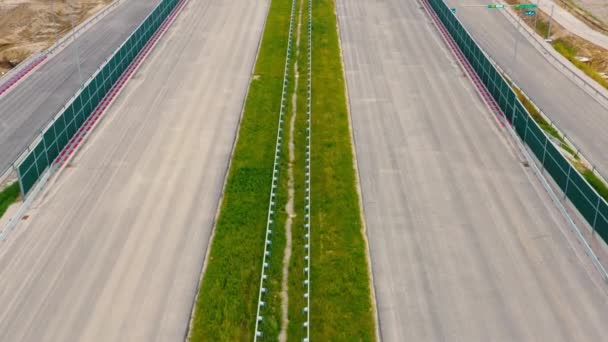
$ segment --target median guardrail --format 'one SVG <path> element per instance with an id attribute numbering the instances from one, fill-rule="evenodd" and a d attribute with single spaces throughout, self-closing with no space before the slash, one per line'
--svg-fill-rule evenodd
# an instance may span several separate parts
<path id="1" fill-rule="evenodd" d="M 162 0 L 146 18 L 121 45 L 84 84 L 60 111 L 41 133 L 31 146 L 29 153 L 15 163 L 22 194 L 25 197 L 43 174 L 54 162 L 68 143 L 93 112 L 123 73 L 128 67 L 169 14 L 177 6 L 178 0 Z"/>
<path id="2" fill-rule="evenodd" d="M 516 94 L 489 57 L 485 53 L 446 4 L 441 0 L 422 0 L 428 2 L 455 42 L 500 108 L 503 114 L 521 139 L 535 155 L 543 169 L 551 176 L 555 183 L 590 225 L 604 240 L 608 242 L 608 203 L 586 180 L 581 174 L 563 154 L 560 149 L 537 123 L 519 100 Z"/>

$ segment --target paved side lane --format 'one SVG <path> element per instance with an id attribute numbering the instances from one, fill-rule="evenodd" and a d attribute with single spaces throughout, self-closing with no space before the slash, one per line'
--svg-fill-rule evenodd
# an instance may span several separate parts
<path id="1" fill-rule="evenodd" d="M 520 163 L 515 150 L 503 137 L 497 124 L 449 53 L 417 1 L 385 0 L 352 1 L 338 0 L 338 10 L 363 200 L 376 292 L 381 334 L 384 341 L 602 341 L 608 312 L 606 292 L 593 268 L 569 237 L 565 223 L 531 172 Z"/>
<path id="2" fill-rule="evenodd" d="M 266 0 L 209 0 L 189 2 L 172 26 L 127 86 L 81 151 L 40 201 L 0 247 L 0 341 L 180 341 L 186 336 L 190 313 L 226 171 L 268 4 Z"/>
<path id="3" fill-rule="evenodd" d="M 542 110 L 553 121 L 559 126 L 562 132 L 580 148 L 585 156 L 600 169 L 603 174 L 608 177 L 608 154 L 604 151 L 608 144 L 608 109 L 585 91 L 580 85 L 548 61 L 526 38 L 524 33 L 517 33 L 516 29 L 499 10 L 491 10 L 481 7 L 462 7 L 466 5 L 476 5 L 487 4 L 486 0 L 447 0 L 448 6 L 458 6 L 458 17 L 480 45 L 509 75 Z M 517 58 L 514 59 L 514 47 L 518 38 Z"/>

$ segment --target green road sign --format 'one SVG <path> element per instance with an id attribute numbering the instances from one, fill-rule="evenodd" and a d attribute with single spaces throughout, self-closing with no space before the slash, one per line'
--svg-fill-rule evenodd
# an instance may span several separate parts
<path id="1" fill-rule="evenodd" d="M 514 8 L 519 9 L 535 8 L 539 7 L 535 4 L 517 4 L 513 6 Z"/>
<path id="2" fill-rule="evenodd" d="M 530 16 L 534 16 L 536 13 L 536 11 L 532 10 L 527 10 L 526 12 L 525 10 L 525 15 Z"/>
<path id="3" fill-rule="evenodd" d="M 501 4 L 490 4 L 489 3 L 488 8 L 493 9 L 501 9 L 505 7 L 505 5 Z"/>
<path id="4" fill-rule="evenodd" d="M 451 12 L 455 14 L 456 14 L 456 8 L 450 8 Z"/>

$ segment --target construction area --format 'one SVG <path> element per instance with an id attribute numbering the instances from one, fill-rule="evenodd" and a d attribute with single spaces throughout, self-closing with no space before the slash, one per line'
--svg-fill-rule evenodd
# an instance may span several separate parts
<path id="1" fill-rule="evenodd" d="M 113 0 L 0 0 L 0 76 L 4 74 L 32 54 L 50 47 L 56 40 L 76 26 L 109 4 Z"/>

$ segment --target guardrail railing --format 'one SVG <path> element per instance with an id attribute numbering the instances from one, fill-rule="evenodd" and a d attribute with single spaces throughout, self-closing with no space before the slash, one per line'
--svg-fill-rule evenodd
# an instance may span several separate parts
<path id="1" fill-rule="evenodd" d="M 305 222 L 304 229 L 305 233 L 304 237 L 305 245 L 305 264 L 304 273 L 306 277 L 304 285 L 304 297 L 306 301 L 306 305 L 303 310 L 305 317 L 304 327 L 306 332 L 303 342 L 310 342 L 310 313 L 311 307 L 310 303 L 311 285 L 310 281 L 311 267 L 311 219 L 312 211 L 311 196 L 312 198 L 311 186 L 312 178 L 311 180 L 312 136 L 312 13 L 312 0 L 308 0 L 308 52 L 307 50 L 308 60 L 307 89 L 307 111 L 307 132 L 305 154 L 305 179 L 304 218 Z"/>
<path id="2" fill-rule="evenodd" d="M 289 69 L 292 51 L 293 42 L 293 35 L 296 6 L 296 0 L 292 0 L 287 45 L 282 90 L 275 147 L 272 176 L 265 234 L 264 245 L 264 250 L 262 258 L 262 265 L 260 275 L 259 289 L 255 321 L 254 342 L 263 338 L 263 332 L 261 326 L 264 317 L 263 313 L 263 309 L 266 305 L 265 298 L 269 296 L 266 285 L 268 282 L 268 277 L 267 270 L 270 265 L 269 258 L 271 253 L 270 248 L 271 248 L 273 235 L 272 230 L 275 220 L 276 204 L 276 192 L 279 186 L 279 181 L 280 159 L 281 155 L 284 126 L 284 118 L 287 111 L 287 96 L 289 80 Z"/>

